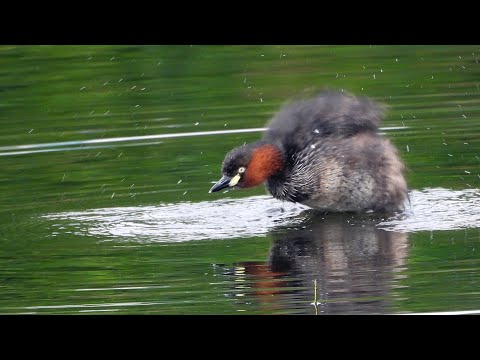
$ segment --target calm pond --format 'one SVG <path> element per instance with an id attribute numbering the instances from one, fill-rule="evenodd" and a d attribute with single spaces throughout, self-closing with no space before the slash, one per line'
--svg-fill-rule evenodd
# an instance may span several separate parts
<path id="1" fill-rule="evenodd" d="M 480 313 L 480 46 L 13 46 L 0 46 L 0 243 L 0 314 L 361 314 Z M 321 88 L 333 88 L 371 97 L 390 108 L 380 130 L 396 145 L 407 166 L 411 202 L 406 212 L 392 218 L 364 215 L 318 213 L 302 205 L 278 201 L 266 194 L 265 187 L 209 194 L 211 184 L 219 179 L 224 154 L 234 147 L 260 138 L 265 124 L 286 101 Z"/>

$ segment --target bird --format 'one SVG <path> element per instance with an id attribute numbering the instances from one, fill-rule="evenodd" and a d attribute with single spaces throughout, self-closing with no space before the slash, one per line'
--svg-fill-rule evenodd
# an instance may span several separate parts
<path id="1" fill-rule="evenodd" d="M 298 203 L 326 212 L 381 213 L 396 213 L 404 211 L 408 193 L 405 171 L 406 167 L 393 143 L 379 132 L 378 126 L 385 116 L 387 106 L 365 96 L 356 96 L 348 92 L 328 89 L 317 92 L 313 97 L 294 100 L 283 105 L 267 124 L 267 128 L 260 140 L 242 145 L 233 149 L 226 154 L 222 164 L 222 177 L 210 188 L 209 193 L 232 188 L 249 188 L 265 183 L 266 190 L 276 199 Z"/>

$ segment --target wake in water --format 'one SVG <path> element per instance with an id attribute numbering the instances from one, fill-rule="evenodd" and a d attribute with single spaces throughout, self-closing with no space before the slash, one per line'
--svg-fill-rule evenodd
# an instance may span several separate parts
<path id="1" fill-rule="evenodd" d="M 394 218 L 381 222 L 378 226 L 386 230 L 401 232 L 434 231 L 439 230 L 455 230 L 465 228 L 473 228 L 480 227 L 480 193 L 479 189 L 452 190 L 441 188 L 427 188 L 422 190 L 417 190 L 411 191 L 409 195 L 411 204 L 404 213 Z"/>
<path id="2" fill-rule="evenodd" d="M 305 206 L 287 202 L 282 202 L 267 196 L 256 196 L 242 199 L 225 199 L 192 203 L 161 204 L 156 206 L 122 207 L 105 208 L 74 212 L 47 214 L 42 217 L 54 222 L 53 226 L 83 236 L 87 235 L 101 237 L 105 240 L 119 240 L 141 242 L 176 242 L 196 240 L 244 238 L 264 236 L 279 226 L 301 226 L 313 211 Z M 387 231 L 406 232 L 448 230 L 480 227 L 480 193 L 478 189 L 454 190 L 438 188 L 410 191 L 411 206 L 403 213 L 395 217 L 379 221 L 378 227 Z M 323 221 L 320 216 L 317 221 Z"/>

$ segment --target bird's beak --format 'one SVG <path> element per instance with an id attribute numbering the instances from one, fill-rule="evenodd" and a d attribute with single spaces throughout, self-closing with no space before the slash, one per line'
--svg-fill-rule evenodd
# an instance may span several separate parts
<path id="1" fill-rule="evenodd" d="M 209 193 L 215 192 L 219 191 L 228 187 L 232 187 L 236 185 L 240 179 L 240 175 L 238 174 L 231 178 L 225 175 L 223 175 L 221 179 L 209 190 Z"/>

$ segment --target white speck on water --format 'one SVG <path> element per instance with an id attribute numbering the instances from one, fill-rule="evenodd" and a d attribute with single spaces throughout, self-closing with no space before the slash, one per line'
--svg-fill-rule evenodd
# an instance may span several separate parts
<path id="1" fill-rule="evenodd" d="M 315 145 L 312 144 L 311 147 L 313 149 L 315 149 Z"/>
<path id="2" fill-rule="evenodd" d="M 123 155 L 123 152 L 122 152 L 116 157 L 119 158 Z M 122 179 L 122 181 L 123 181 L 123 180 Z"/>
<path id="3" fill-rule="evenodd" d="M 462 60 L 461 56 L 458 56 L 460 60 L 461 58 Z"/>
<path id="4" fill-rule="evenodd" d="M 466 145 L 470 144 L 468 142 L 464 142 L 465 146 Z"/>
<path id="5" fill-rule="evenodd" d="M 161 61 L 160 60 L 157 64 L 157 66 L 161 65 Z"/>
<path id="6" fill-rule="evenodd" d="M 261 57 L 264 57 L 264 54 L 261 54 Z"/>
<path id="7" fill-rule="evenodd" d="M 133 184 L 129 187 L 131 188 L 135 185 Z"/>
<path id="8" fill-rule="evenodd" d="M 111 61 L 115 59 L 114 55 L 112 58 L 110 58 Z"/>
<path id="9" fill-rule="evenodd" d="M 80 91 L 84 90 L 86 87 L 87 86 L 84 86 L 80 88 Z"/>
<path id="10" fill-rule="evenodd" d="M 408 144 L 406 145 L 407 151 L 408 153 L 409 151 L 409 145 Z"/>
<path id="11" fill-rule="evenodd" d="M 409 84 L 405 86 L 408 87 L 406 88 L 410 87 L 410 84 Z"/>
<path id="12" fill-rule="evenodd" d="M 119 82 L 123 81 L 123 78 L 121 78 L 117 81 Z"/>
<path id="13" fill-rule="evenodd" d="M 465 118 L 468 118 L 463 114 L 461 115 Z"/>
<path id="14" fill-rule="evenodd" d="M 134 108 L 137 108 L 141 105 L 138 104 L 134 106 L 136 107 Z"/>
<path id="15" fill-rule="evenodd" d="M 448 156 L 453 157 L 453 155 L 451 154 L 447 154 Z"/>
<path id="16" fill-rule="evenodd" d="M 176 183 L 179 184 L 182 182 L 182 179 L 181 179 Z"/>
<path id="17" fill-rule="evenodd" d="M 374 73 L 373 75 L 373 79 L 376 79 L 376 75 Z"/>
<path id="18" fill-rule="evenodd" d="M 115 193 L 116 192 L 114 192 L 111 197 L 112 199 L 114 197 Z"/>
<path id="19" fill-rule="evenodd" d="M 470 184 L 466 183 L 465 185 L 469 186 L 467 187 L 472 187 Z"/>
<path id="20" fill-rule="evenodd" d="M 434 79 L 434 76 L 432 74 L 431 79 Z"/>
<path id="21" fill-rule="evenodd" d="M 94 57 L 90 57 L 86 60 L 90 60 Z"/>
<path id="22" fill-rule="evenodd" d="M 364 91 L 364 88 L 362 86 L 361 90 Z"/>
<path id="23" fill-rule="evenodd" d="M 244 79 L 244 85 L 246 82 L 246 76 Z"/>
<path id="24" fill-rule="evenodd" d="M 471 172 L 466 170 L 464 172 L 468 174 L 471 174 Z"/>
<path id="25" fill-rule="evenodd" d="M 462 65 L 462 68 L 465 69 L 466 67 Z"/>
<path id="26" fill-rule="evenodd" d="M 145 88 L 141 88 L 141 91 L 143 91 L 147 88 L 143 87 Z"/>
<path id="27" fill-rule="evenodd" d="M 365 66 L 362 66 L 364 70 L 366 69 Z"/>
<path id="28" fill-rule="evenodd" d="M 109 110 L 105 112 L 104 115 L 107 115 L 110 111 Z"/>
<path id="29" fill-rule="evenodd" d="M 62 178 L 62 182 L 64 182 L 64 181 L 66 174 L 64 173 Z"/>
<path id="30" fill-rule="evenodd" d="M 34 129 L 32 127 L 32 129 L 30 129 L 29 133 L 28 131 L 29 134 L 33 132 Z"/>
<path id="31" fill-rule="evenodd" d="M 182 194 L 184 195 L 187 194 L 188 191 L 186 191 Z"/>
<path id="32" fill-rule="evenodd" d="M 339 74 L 337 72 L 336 77 L 337 79 L 339 75 Z"/>
<path id="33" fill-rule="evenodd" d="M 443 145 L 447 145 L 447 143 L 443 142 Z"/>
<path id="34" fill-rule="evenodd" d="M 401 114 L 401 118 L 403 119 L 403 114 Z"/>
<path id="35" fill-rule="evenodd" d="M 395 62 L 398 62 L 399 61 L 397 57 L 395 60 Z"/>
<path id="36" fill-rule="evenodd" d="M 107 85 L 109 82 L 108 81 L 104 83 L 103 86 Z"/>
<path id="37" fill-rule="evenodd" d="M 225 127 L 228 125 L 225 123 L 224 126 Z"/>
<path id="38" fill-rule="evenodd" d="M 263 100 L 264 99 L 260 98 L 260 101 L 263 102 Z"/>
<path id="39" fill-rule="evenodd" d="M 96 157 L 100 155 L 101 153 L 101 151 L 99 152 L 94 156 Z"/>
<path id="40" fill-rule="evenodd" d="M 125 179 L 124 177 L 121 181 L 121 184 Z"/>
<path id="41" fill-rule="evenodd" d="M 137 86 L 133 86 L 132 88 L 131 86 L 131 90 L 135 89 L 136 87 Z"/>
<path id="42" fill-rule="evenodd" d="M 318 131 L 320 130 L 316 129 L 313 131 L 318 134 L 320 132 Z"/>
<path id="43" fill-rule="evenodd" d="M 196 121 L 195 126 L 199 125 L 199 122 L 197 122 Z"/>
<path id="44" fill-rule="evenodd" d="M 380 69 L 380 72 L 383 73 L 383 69 Z"/>

